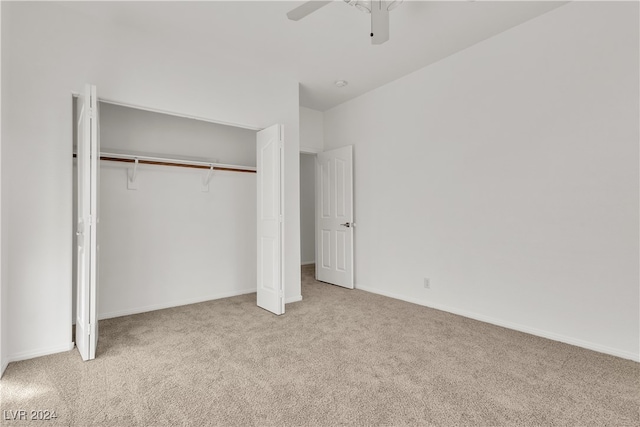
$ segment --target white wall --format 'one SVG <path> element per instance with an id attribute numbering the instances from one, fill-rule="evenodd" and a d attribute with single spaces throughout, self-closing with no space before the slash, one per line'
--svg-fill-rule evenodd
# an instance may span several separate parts
<path id="1" fill-rule="evenodd" d="M 192 169 L 141 165 L 137 171 L 138 190 L 128 190 L 126 184 L 128 164 L 102 161 L 100 183 L 101 219 L 100 240 L 99 317 L 104 318 L 246 293 L 255 292 L 256 274 L 256 174 L 218 171 L 214 173 L 207 193 L 200 188 L 207 171 Z M 100 136 L 103 151 L 124 151 L 155 154 L 178 158 L 190 157 L 217 161 L 221 163 L 256 166 L 256 131 L 100 103 Z"/>
<path id="2" fill-rule="evenodd" d="M 255 66 L 250 58 L 218 52 L 215 43 L 203 42 L 203 46 L 180 46 L 172 39 L 138 31 L 74 12 L 61 3 L 2 2 L 2 83 L 3 123 L 2 134 L 3 178 L 13 184 L 2 192 L 2 205 L 6 206 L 7 258 L 2 265 L 8 281 L 10 304 L 9 316 L 8 359 L 15 360 L 71 349 L 72 249 L 72 123 L 71 92 L 80 90 L 85 82 L 97 84 L 99 96 L 127 104 L 143 106 L 226 122 L 261 128 L 277 123 L 285 124 L 285 259 L 285 297 L 289 300 L 300 297 L 299 196 L 299 128 L 298 83 L 296 77 L 285 70 L 273 70 Z"/>
<path id="3" fill-rule="evenodd" d="M 224 163 L 251 166 L 256 166 L 256 131 L 235 127 L 132 108 L 101 102 L 99 107 L 100 115 L 100 140 L 103 150 L 128 151 L 174 156 L 212 159 L 220 163 Z"/>
<path id="4" fill-rule="evenodd" d="M 300 196 L 301 250 L 301 260 L 303 264 L 310 264 L 315 263 L 315 158 L 315 154 L 306 154 L 300 153 Z"/>
<path id="5" fill-rule="evenodd" d="M 628 358 L 639 360 L 638 146 L 638 3 L 577 2 L 568 4 L 351 101 L 325 112 L 325 148 L 355 144 L 356 271 L 357 287 L 435 307 Z M 424 277 L 431 278 L 431 290 L 423 288 Z"/>
<path id="6" fill-rule="evenodd" d="M 324 132 L 323 113 L 319 111 L 304 107 L 300 107 L 300 149 L 302 152 L 315 153 L 323 151 L 324 143 Z"/>
<path id="7" fill-rule="evenodd" d="M 201 192 L 201 184 L 205 171 L 194 169 L 148 166 L 140 168 L 137 179 L 138 190 L 126 190 L 126 169 L 122 164 L 104 162 L 101 168 L 101 215 L 99 317 L 104 318 L 249 293 L 256 291 L 256 175 L 246 173 L 216 172 L 209 186 L 209 192 Z"/>

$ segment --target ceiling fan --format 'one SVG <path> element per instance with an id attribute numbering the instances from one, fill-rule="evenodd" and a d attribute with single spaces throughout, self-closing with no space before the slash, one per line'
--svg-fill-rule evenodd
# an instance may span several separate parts
<path id="1" fill-rule="evenodd" d="M 344 0 L 348 5 L 353 6 L 363 12 L 371 15 L 371 35 L 372 44 L 377 45 L 382 44 L 389 40 L 389 11 L 394 9 L 404 1 L 402 0 L 393 0 L 389 1 L 381 0 L 371 0 L 367 1 L 361 0 Z M 301 19 L 332 2 L 333 1 L 308 1 L 287 13 L 287 16 L 290 20 L 297 21 Z"/>

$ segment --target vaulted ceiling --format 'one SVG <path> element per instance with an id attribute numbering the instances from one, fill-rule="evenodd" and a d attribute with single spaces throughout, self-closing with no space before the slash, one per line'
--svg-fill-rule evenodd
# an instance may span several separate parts
<path id="1" fill-rule="evenodd" d="M 370 43 L 370 17 L 341 1 L 337 0 L 297 22 L 288 20 L 285 13 L 304 2 L 300 1 L 274 1 L 148 2 L 67 2 L 63 6 L 115 25 L 129 27 L 165 38 L 170 37 L 179 44 L 197 48 L 204 53 L 213 44 L 218 52 L 250 58 L 257 67 L 293 70 L 300 82 L 300 105 L 323 111 L 437 61 L 560 6 L 566 2 L 534 1 L 406 1 L 390 13 L 390 41 L 376 47 Z M 347 80 L 349 85 L 340 89 L 333 84 L 337 80 Z"/>

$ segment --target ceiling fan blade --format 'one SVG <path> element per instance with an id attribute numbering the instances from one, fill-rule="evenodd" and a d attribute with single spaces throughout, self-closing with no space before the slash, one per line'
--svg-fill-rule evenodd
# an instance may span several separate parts
<path id="1" fill-rule="evenodd" d="M 371 37 L 373 45 L 379 45 L 384 43 L 389 40 L 389 13 L 385 0 L 372 0 L 371 5 Z"/>
<path id="2" fill-rule="evenodd" d="M 287 16 L 290 20 L 297 21 L 303 18 L 332 2 L 330 1 L 309 1 L 294 9 L 287 13 Z"/>

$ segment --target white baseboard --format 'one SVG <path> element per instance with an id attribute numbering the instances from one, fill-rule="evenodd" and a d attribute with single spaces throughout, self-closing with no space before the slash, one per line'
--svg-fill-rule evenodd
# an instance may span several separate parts
<path id="1" fill-rule="evenodd" d="M 401 295 L 361 285 L 356 285 L 356 289 L 365 291 L 431 308 L 447 312 L 487 323 L 545 338 L 584 348 L 598 352 L 615 356 L 622 358 L 640 362 L 640 354 L 618 349 L 579 339 L 518 324 L 444 305 L 436 304 L 414 298 Z"/>
<path id="2" fill-rule="evenodd" d="M 48 355 L 72 350 L 74 347 L 74 343 L 70 342 L 65 344 L 53 347 L 46 348 L 17 353 L 9 356 L 5 362 L 7 366 L 8 363 L 20 361 L 34 358 Z"/>
<path id="3" fill-rule="evenodd" d="M 3 360 L 0 365 L 0 379 L 1 379 L 9 363 L 10 362 L 6 361 Z"/>
<path id="4" fill-rule="evenodd" d="M 307 262 L 302 262 L 301 265 L 303 266 L 308 265 L 315 264 L 315 261 L 309 261 Z"/>
<path id="5" fill-rule="evenodd" d="M 300 295 L 292 297 L 290 297 L 285 299 L 285 304 L 287 304 L 302 301 L 302 296 Z"/>
<path id="6" fill-rule="evenodd" d="M 142 313 L 180 306 L 194 304 L 207 301 L 231 297 L 257 292 L 255 288 L 250 289 L 247 289 L 222 293 L 189 299 L 176 301 L 172 301 L 165 303 L 132 308 L 104 313 L 99 314 L 98 318 L 101 320 L 118 317 Z"/>

